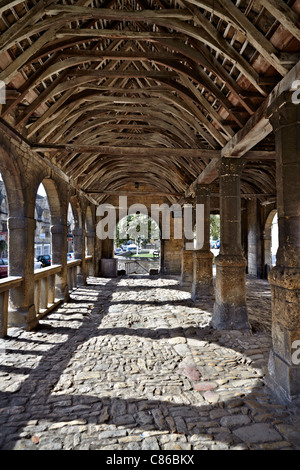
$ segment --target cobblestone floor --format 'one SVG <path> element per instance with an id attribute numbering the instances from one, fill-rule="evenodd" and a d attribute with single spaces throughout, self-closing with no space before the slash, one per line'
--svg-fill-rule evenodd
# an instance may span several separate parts
<path id="1" fill-rule="evenodd" d="M 110 280 L 91 278 L 88 285 L 73 292 L 70 303 L 59 308 L 43 319 L 36 332 L 27 332 L 11 328 L 0 355 L 0 450 L 34 449 L 39 450 L 76 449 L 81 450 L 202 450 L 236 449 L 291 450 L 300 449 L 300 414 L 279 404 L 270 396 L 264 383 L 270 346 L 270 290 L 267 281 L 247 280 L 249 317 L 253 329 L 252 333 L 213 330 L 209 325 L 213 309 L 213 300 L 206 299 L 194 305 L 188 292 L 180 288 L 178 278 L 135 276 Z"/>

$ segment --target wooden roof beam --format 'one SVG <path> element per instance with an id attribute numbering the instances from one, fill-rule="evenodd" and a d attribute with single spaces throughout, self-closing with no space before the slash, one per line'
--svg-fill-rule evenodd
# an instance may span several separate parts
<path id="1" fill-rule="evenodd" d="M 283 93 L 283 92 L 291 89 L 293 82 L 299 79 L 300 73 L 300 61 L 294 68 L 285 76 L 273 90 L 268 97 L 246 124 L 226 145 L 222 150 L 222 156 L 229 157 L 241 157 L 270 133 L 273 131 L 272 127 L 266 115 L 267 108 L 271 105 L 275 98 Z"/>
<path id="2" fill-rule="evenodd" d="M 149 157 L 156 153 L 161 156 L 170 157 L 199 158 L 206 160 L 219 159 L 221 156 L 221 151 L 217 150 L 193 148 L 184 149 L 174 148 L 167 148 L 159 147 L 155 148 L 137 147 L 126 147 L 106 146 L 98 145 L 94 146 L 90 145 L 62 144 L 36 144 L 34 143 L 30 145 L 33 151 L 40 152 L 51 152 L 61 150 L 66 150 L 81 153 L 98 152 L 99 154 L 105 154 L 113 156 L 130 156 L 134 155 L 142 157 L 144 156 Z M 274 151 L 250 151 L 245 157 L 246 159 L 255 161 L 268 159 L 274 159 L 275 155 Z"/>
<path id="3" fill-rule="evenodd" d="M 245 35 L 245 37 L 262 56 L 270 64 L 284 77 L 289 70 L 282 64 L 277 56 L 278 51 L 266 37 L 255 27 L 235 4 L 230 0 L 222 0 L 221 8 L 227 12 L 229 17 L 235 18 L 235 23 L 234 27 L 236 27 L 236 23 L 241 26 L 241 30 Z M 212 31 L 213 25 L 206 19 L 206 23 L 202 23 L 205 16 L 200 13 L 195 6 L 190 6 L 191 10 L 207 30 Z M 184 6 L 189 2 L 183 1 Z M 242 73 L 244 72 L 240 69 Z"/>
<path id="4" fill-rule="evenodd" d="M 296 38 L 300 41 L 300 30 L 298 26 L 300 19 L 298 14 L 293 10 L 282 0 L 258 0 L 260 4 L 268 10 L 271 14 L 275 18 Z"/>
<path id="5" fill-rule="evenodd" d="M 300 75 L 300 61 L 281 81 L 273 90 L 268 97 L 253 116 L 249 120 L 244 128 L 237 132 L 237 133 L 226 145 L 221 151 L 221 157 L 234 157 L 238 158 L 243 156 L 264 138 L 273 130 L 271 125 L 266 115 L 266 111 L 275 99 L 285 91 L 290 90 L 293 82 L 297 80 Z M 195 185 L 200 183 L 209 184 L 218 178 L 219 161 L 216 159 L 211 162 L 192 184 L 187 188 L 186 193 L 187 197 L 194 193 Z"/>

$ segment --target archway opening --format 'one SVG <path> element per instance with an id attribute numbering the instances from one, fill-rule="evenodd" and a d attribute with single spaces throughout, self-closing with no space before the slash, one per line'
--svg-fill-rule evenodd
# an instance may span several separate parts
<path id="1" fill-rule="evenodd" d="M 270 270 L 276 263 L 276 258 L 279 242 L 278 216 L 277 210 L 275 209 L 268 214 L 265 224 L 264 235 L 264 276 L 266 279 Z"/>
<path id="2" fill-rule="evenodd" d="M 278 223 L 278 215 L 277 211 L 275 215 L 274 215 L 271 227 L 271 265 L 274 266 L 276 265 L 276 256 L 279 244 L 279 240 Z"/>
<path id="3" fill-rule="evenodd" d="M 74 258 L 74 240 L 73 231 L 75 227 L 75 220 L 72 207 L 70 201 L 68 205 L 67 220 L 68 231 L 67 236 L 67 257 L 68 261 L 73 260 Z"/>
<path id="4" fill-rule="evenodd" d="M 211 250 L 213 253 L 215 258 L 219 253 L 221 240 L 220 242 L 220 215 L 218 214 L 211 214 L 210 217 L 210 244 Z"/>
<path id="5" fill-rule="evenodd" d="M 49 202 L 47 194 L 45 187 L 43 183 L 41 183 L 38 188 L 36 197 L 35 206 L 35 217 L 36 223 L 34 245 L 34 270 L 51 265 L 51 244 L 52 240 L 51 233 L 51 214 Z"/>
<path id="6" fill-rule="evenodd" d="M 140 274 L 159 272 L 161 261 L 161 236 L 160 229 L 156 221 L 147 215 L 138 213 L 132 214 L 122 218 L 116 225 L 114 237 L 114 257 L 118 259 L 118 269 L 126 271 L 126 275 L 135 273 Z"/>
<path id="7" fill-rule="evenodd" d="M 5 185 L 1 173 L 0 174 L 0 278 L 8 277 L 8 225 L 7 221 L 8 217 L 8 206 L 7 195 Z"/>

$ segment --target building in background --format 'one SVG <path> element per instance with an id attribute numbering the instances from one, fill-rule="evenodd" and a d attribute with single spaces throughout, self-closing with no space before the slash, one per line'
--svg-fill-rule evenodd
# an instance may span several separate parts
<path id="1" fill-rule="evenodd" d="M 8 244 L 8 229 L 7 225 L 8 211 L 7 198 L 4 183 L 0 177 L 0 257 L 5 258 L 9 257 L 8 256 L 8 250 L 7 252 Z"/>
<path id="2" fill-rule="evenodd" d="M 74 218 L 72 208 L 70 202 L 68 207 L 67 222 L 68 229 L 67 240 L 67 251 L 68 253 L 72 253 L 74 252 L 73 233 L 75 226 Z"/>
<path id="3" fill-rule="evenodd" d="M 47 197 L 37 194 L 36 200 L 35 215 L 36 222 L 35 239 L 35 256 L 36 258 L 41 255 L 51 255 L 51 233 L 50 229 L 51 225 L 51 215 Z"/>

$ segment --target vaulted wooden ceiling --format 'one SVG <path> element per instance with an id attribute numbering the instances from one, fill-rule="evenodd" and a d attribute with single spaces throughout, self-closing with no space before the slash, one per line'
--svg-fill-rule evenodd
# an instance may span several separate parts
<path id="1" fill-rule="evenodd" d="M 42 152 L 84 191 L 100 202 L 110 194 L 136 182 L 171 196 L 189 194 L 195 181 L 217 182 L 217 162 L 224 147 L 253 119 L 273 89 L 299 61 L 299 23 L 300 1 L 266 0 L 97 0 L 0 0 L 0 78 L 7 86 L 7 103 L 1 108 L 1 118 L 26 138 L 37 152 Z M 244 193 L 275 193 L 274 135 L 268 132 L 247 155 L 242 187 Z"/>

